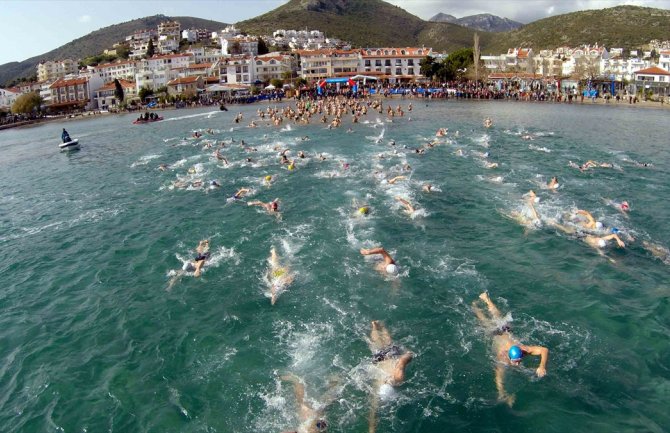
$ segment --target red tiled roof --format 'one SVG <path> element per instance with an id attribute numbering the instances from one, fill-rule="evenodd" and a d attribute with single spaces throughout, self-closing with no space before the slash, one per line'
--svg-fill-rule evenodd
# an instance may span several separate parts
<path id="1" fill-rule="evenodd" d="M 402 58 L 424 56 L 432 52 L 432 48 L 404 47 L 389 47 L 387 48 L 371 48 L 361 49 L 360 52 L 363 58 L 387 57 Z M 406 54 L 401 54 L 403 50 Z M 393 50 L 397 53 L 392 54 Z M 370 50 L 370 54 L 366 53 Z M 418 54 L 420 50 L 422 54 Z M 383 53 L 388 52 L 388 55 Z"/>
<path id="2" fill-rule="evenodd" d="M 136 84 L 127 80 L 119 79 L 119 82 L 123 88 L 135 88 Z M 114 80 L 103 85 L 98 91 L 114 90 L 115 89 L 115 85 Z"/>
<path id="3" fill-rule="evenodd" d="M 191 76 L 187 77 L 181 77 L 176 79 L 169 82 L 168 81 L 168 85 L 189 84 L 197 82 L 200 77 L 198 76 Z"/>
<path id="4" fill-rule="evenodd" d="M 634 72 L 634 74 L 655 75 L 659 75 L 670 76 L 670 72 L 667 71 L 659 67 L 655 66 L 652 67 Z"/>
<path id="5" fill-rule="evenodd" d="M 87 83 L 89 78 L 85 77 L 79 77 L 77 78 L 65 79 L 63 78 L 59 79 L 52 84 L 49 88 L 51 89 L 70 86 Z"/>

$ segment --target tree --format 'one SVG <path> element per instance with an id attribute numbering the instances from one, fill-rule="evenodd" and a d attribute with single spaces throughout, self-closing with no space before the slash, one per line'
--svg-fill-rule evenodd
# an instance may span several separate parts
<path id="1" fill-rule="evenodd" d="M 269 49 L 264 39 L 259 37 L 258 40 L 258 54 L 260 55 L 269 53 Z"/>
<path id="2" fill-rule="evenodd" d="M 121 104 L 124 100 L 124 91 L 122 86 L 118 79 L 114 80 L 115 91 L 114 93 L 116 98 L 118 99 Z"/>
<path id="3" fill-rule="evenodd" d="M 282 88 L 284 83 L 283 80 L 275 78 L 273 78 L 270 83 L 277 89 Z"/>
<path id="4" fill-rule="evenodd" d="M 230 49 L 230 54 L 235 55 L 243 54 L 242 53 L 242 48 L 239 42 L 239 41 L 236 40 L 231 44 Z"/>
<path id="5" fill-rule="evenodd" d="M 479 37 L 477 33 L 475 33 L 474 36 L 474 40 L 473 57 L 475 72 L 475 80 L 478 81 L 479 77 L 479 68 L 480 54 Z"/>
<path id="6" fill-rule="evenodd" d="M 128 44 L 122 44 L 118 46 L 117 45 L 116 51 L 118 58 L 127 59 L 129 58 L 130 50 L 130 48 Z"/>
<path id="7" fill-rule="evenodd" d="M 427 77 L 431 77 L 434 75 L 435 69 L 435 63 L 434 58 L 430 56 L 426 56 L 425 58 L 420 61 L 420 72 L 423 76 Z"/>
<path id="8" fill-rule="evenodd" d="M 35 111 L 39 110 L 42 103 L 42 99 L 37 92 L 33 92 L 21 95 L 20 95 L 12 105 L 12 112 L 16 114 L 24 114 L 31 113 Z"/>
<path id="9" fill-rule="evenodd" d="M 153 90 L 145 86 L 140 89 L 138 93 L 138 96 L 142 102 L 144 102 L 146 97 L 153 95 Z"/>
<path id="10" fill-rule="evenodd" d="M 151 40 L 150 38 L 147 48 L 147 50 L 146 54 L 147 58 L 152 58 L 155 53 L 155 49 L 152 38 Z"/>

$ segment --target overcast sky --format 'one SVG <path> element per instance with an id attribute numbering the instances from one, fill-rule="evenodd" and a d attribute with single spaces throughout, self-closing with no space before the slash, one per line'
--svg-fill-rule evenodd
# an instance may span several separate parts
<path id="1" fill-rule="evenodd" d="M 160 13 L 169 16 L 190 16 L 231 23 L 254 17 L 284 4 L 286 0 L 101 0 L 0 0 L 0 15 L 5 42 L 0 49 L 0 65 L 14 61 L 21 61 L 50 51 L 100 28 Z M 427 19 L 441 12 L 460 17 L 481 13 L 490 13 L 525 23 L 550 16 L 578 10 L 604 8 L 624 4 L 670 9 L 670 0 L 506 0 L 502 1 L 480 0 L 387 0 L 392 3 L 423 19 Z"/>

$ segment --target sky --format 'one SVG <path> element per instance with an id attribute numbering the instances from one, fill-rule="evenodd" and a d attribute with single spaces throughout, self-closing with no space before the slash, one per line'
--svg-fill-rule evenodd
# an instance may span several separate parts
<path id="1" fill-rule="evenodd" d="M 102 0 L 0 0 L 0 21 L 6 38 L 11 38 L 12 43 L 4 43 L 0 49 L 0 65 L 15 61 L 21 61 L 50 51 L 100 28 L 136 19 L 159 14 L 170 16 L 189 16 L 230 23 L 244 20 L 260 15 L 284 4 L 287 0 Z M 607 8 L 623 4 L 670 9 L 670 0 L 506 0 L 502 1 L 480 0 L 386 0 L 425 20 L 440 12 L 460 17 L 482 13 L 489 13 L 524 23 L 551 16 L 579 10 Z"/>

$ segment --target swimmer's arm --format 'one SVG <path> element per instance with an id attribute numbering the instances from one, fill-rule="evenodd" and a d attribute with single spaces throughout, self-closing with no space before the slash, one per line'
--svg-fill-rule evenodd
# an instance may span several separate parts
<path id="1" fill-rule="evenodd" d="M 587 218 L 589 227 L 594 227 L 596 222 L 592 215 L 587 211 L 585 210 L 581 210 L 581 209 L 576 211 L 576 214 L 585 216 Z"/>
<path id="2" fill-rule="evenodd" d="M 521 349 L 530 354 L 536 356 L 540 356 L 540 364 L 536 370 L 537 377 L 544 377 L 546 374 L 546 366 L 548 359 L 549 350 L 547 348 L 540 346 L 521 346 Z"/>
<path id="3" fill-rule="evenodd" d="M 625 243 L 621 240 L 617 234 L 611 234 L 607 236 L 606 236 L 602 239 L 607 240 L 615 239 L 619 247 L 623 248 L 625 247 Z"/>

